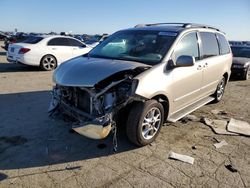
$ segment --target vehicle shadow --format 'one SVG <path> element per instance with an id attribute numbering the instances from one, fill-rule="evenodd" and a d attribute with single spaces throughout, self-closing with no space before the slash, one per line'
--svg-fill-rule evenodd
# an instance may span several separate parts
<path id="1" fill-rule="evenodd" d="M 6 63 L 1 63 L 0 61 L 0 72 L 29 72 L 42 71 L 39 67 L 29 66 L 20 64 Z"/>
<path id="2" fill-rule="evenodd" d="M 1 106 L 0 111 L 1 116 L 0 131 L 0 170 L 25 168 L 34 167 L 39 167 L 56 164 L 96 158 L 103 156 L 114 155 L 112 142 L 113 138 L 111 133 L 105 140 L 93 140 L 82 136 L 72 131 L 70 123 L 60 120 L 56 120 L 48 117 L 47 109 L 50 98 L 49 91 L 34 91 L 36 92 L 31 92 L 8 94 L 0 94 L 0 102 Z M 125 133 L 124 128 L 120 128 L 117 133 L 118 145 L 118 149 L 117 153 L 119 153 L 136 149 L 136 147 L 127 140 Z"/>
<path id="3" fill-rule="evenodd" d="M 238 76 L 231 76 L 229 80 L 229 82 L 243 81 L 246 81 L 242 79 Z"/>

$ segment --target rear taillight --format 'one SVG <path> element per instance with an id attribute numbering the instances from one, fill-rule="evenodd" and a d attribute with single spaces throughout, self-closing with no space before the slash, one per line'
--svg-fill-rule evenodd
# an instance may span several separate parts
<path id="1" fill-rule="evenodd" d="M 28 52 L 29 51 L 31 50 L 28 48 L 21 48 L 18 53 L 20 54 L 24 54 Z"/>

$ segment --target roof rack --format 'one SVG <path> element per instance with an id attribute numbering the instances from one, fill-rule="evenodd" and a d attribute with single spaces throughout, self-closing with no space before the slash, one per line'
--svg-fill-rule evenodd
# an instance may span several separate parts
<path id="1" fill-rule="evenodd" d="M 213 29 L 219 31 L 220 31 L 219 29 L 208 25 L 199 24 L 191 23 L 155 23 L 151 24 L 139 24 L 135 26 L 135 28 L 140 27 L 156 26 L 165 25 L 169 25 L 185 28 L 198 28 L 196 27 L 202 28 L 206 28 Z"/>

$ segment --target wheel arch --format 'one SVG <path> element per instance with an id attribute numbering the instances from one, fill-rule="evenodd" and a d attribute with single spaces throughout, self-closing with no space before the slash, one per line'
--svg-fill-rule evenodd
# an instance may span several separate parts
<path id="1" fill-rule="evenodd" d="M 156 100 L 160 103 L 161 103 L 164 109 L 164 121 L 166 121 L 168 117 L 169 113 L 169 109 L 170 105 L 169 100 L 167 96 L 163 94 L 159 94 L 151 98 L 152 99 Z"/>
<path id="2" fill-rule="evenodd" d="M 227 84 L 229 80 L 229 75 L 226 71 L 223 75 L 224 79 L 225 77 L 226 83 Z"/>

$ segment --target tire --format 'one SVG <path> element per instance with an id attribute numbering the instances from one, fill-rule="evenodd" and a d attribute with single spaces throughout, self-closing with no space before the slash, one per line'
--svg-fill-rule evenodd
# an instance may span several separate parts
<path id="1" fill-rule="evenodd" d="M 138 146 L 144 146 L 151 143 L 155 140 L 159 133 L 163 123 L 164 119 L 164 109 L 161 103 L 160 103 L 155 100 L 150 100 L 148 101 L 135 103 L 132 107 L 128 115 L 128 119 L 126 129 L 127 136 L 130 141 Z M 154 117 L 155 119 L 151 118 Z"/>
<path id="2" fill-rule="evenodd" d="M 220 101 L 221 101 L 223 95 L 225 91 L 226 81 L 225 77 L 223 77 L 220 81 L 214 94 L 215 99 L 214 102 L 216 102 L 216 103 Z"/>
<path id="3" fill-rule="evenodd" d="M 41 69 L 46 71 L 50 71 L 55 69 L 57 66 L 57 61 L 55 57 L 51 55 L 45 55 L 42 59 L 40 65 Z"/>
<path id="4" fill-rule="evenodd" d="M 250 67 L 248 67 L 242 78 L 244 80 L 248 80 L 249 78 L 249 73 L 250 75 L 249 70 L 250 72 L 249 68 Z"/>

